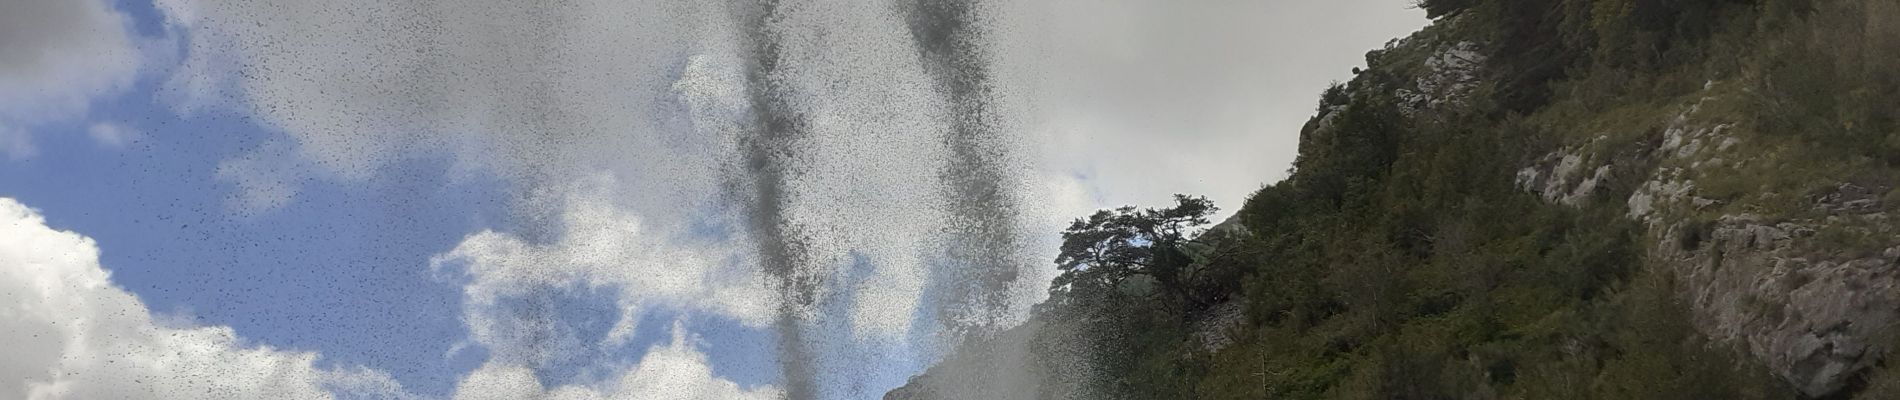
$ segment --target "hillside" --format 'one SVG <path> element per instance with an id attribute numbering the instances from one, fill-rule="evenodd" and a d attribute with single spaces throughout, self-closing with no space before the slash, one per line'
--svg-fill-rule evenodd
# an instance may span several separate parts
<path id="1" fill-rule="evenodd" d="M 1182 267 L 1138 269 L 1091 286 L 1063 279 L 1027 324 L 969 342 L 886 399 L 1037 398 L 1224 399 L 1250 398 L 1468 399 L 1900 398 L 1900 377 L 1883 362 L 1895 348 L 1894 325 L 1900 314 L 1900 228 L 1889 219 L 1900 203 L 1900 26 L 1900 3 L 1876 0 L 1426 0 L 1433 25 L 1367 54 L 1367 69 L 1322 95 L 1316 113 L 1301 133 L 1299 156 L 1288 179 L 1263 187 L 1242 206 L 1235 220 L 1189 241 L 1139 240 L 1146 261 Z M 1069 275 L 1115 273 L 1109 269 L 1063 265 Z"/>

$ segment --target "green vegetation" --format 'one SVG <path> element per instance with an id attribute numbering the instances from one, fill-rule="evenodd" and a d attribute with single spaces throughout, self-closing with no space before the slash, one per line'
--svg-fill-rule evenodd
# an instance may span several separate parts
<path id="1" fill-rule="evenodd" d="M 1064 242 L 1056 262 L 1063 273 L 1052 282 L 1051 298 L 1059 302 L 1051 306 L 1062 306 L 1071 303 L 1089 304 L 1094 303 L 1088 296 L 1114 293 L 1134 284 L 1167 290 L 1163 295 L 1179 302 L 1203 305 L 1202 298 L 1189 290 L 1197 286 L 1188 283 L 1201 281 L 1197 275 L 1205 269 L 1190 269 L 1191 258 L 1184 247 L 1188 228 L 1208 223 L 1206 216 L 1217 210 L 1207 199 L 1177 196 L 1177 205 L 1173 208 L 1138 210 L 1132 207 L 1100 211 L 1085 219 L 1079 219 L 1063 234 Z"/>
<path id="2" fill-rule="evenodd" d="M 1063 236 L 1062 277 L 1034 318 L 1079 333 L 1100 379 L 1091 398 L 1176 399 L 1784 399 L 1798 396 L 1785 382 L 1730 345 L 1713 343 L 1698 333 L 1668 271 L 1645 264 L 1652 245 L 1696 247 L 1719 212 L 1747 212 L 1774 218 L 1811 214 L 1814 195 L 1843 181 L 1900 182 L 1900 18 L 1900 2 L 1867 0 L 1422 0 L 1418 5 L 1439 22 L 1399 44 L 1369 53 L 1366 72 L 1323 93 L 1319 111 L 1301 134 L 1299 155 L 1289 179 L 1260 189 L 1237 214 L 1247 234 L 1208 235 L 1190 242 L 1180 233 L 1205 223 L 1214 206 L 1199 198 L 1179 197 L 1173 208 L 1107 210 L 1079 221 Z M 1681 216 L 1695 233 L 1658 245 L 1641 224 L 1628 220 L 1624 201 L 1647 176 L 1616 176 L 1580 207 L 1553 205 L 1515 186 L 1514 170 L 1566 146 L 1589 145 L 1587 155 L 1629 171 L 1706 161 L 1648 156 L 1691 103 L 1738 139 L 1735 159 L 1690 176 L 1716 204 L 1702 214 Z M 1413 112 L 1400 94 L 1428 72 L 1424 62 L 1449 43 L 1480 42 L 1486 58 L 1479 84 L 1461 105 Z M 1226 328 L 1232 343 L 1216 348 L 1202 345 L 1194 329 L 1232 301 L 1243 305 L 1245 321 Z M 1876 399 L 1900 395 L 1900 375 L 1881 368 L 1837 397 Z M 1890 232 L 1853 227 L 1822 230 L 1820 240 L 1872 247 Z M 1900 189 L 1880 185 L 1888 210 L 1900 203 Z M 1195 258 L 1194 243 L 1221 249 Z"/>
<path id="3" fill-rule="evenodd" d="M 1527 127 L 1507 119 L 1487 129 L 1448 129 L 1489 123 L 1473 116 L 1443 127 L 1404 126 L 1388 97 L 1371 90 L 1347 90 L 1353 94 L 1330 129 L 1307 132 L 1293 179 L 1260 190 L 1238 215 L 1252 234 L 1237 239 L 1243 254 L 1182 270 L 1242 270 L 1247 322 L 1235 328 L 1236 343 L 1212 352 L 1196 347 L 1185 322 L 1201 316 L 1204 300 L 1177 295 L 1210 291 L 1159 285 L 1154 291 L 1063 291 L 1073 315 L 1086 315 L 1093 332 L 1120 332 L 1126 336 L 1098 341 L 1095 362 L 1125 398 L 1352 398 L 1356 399 L 1551 398 L 1791 398 L 1787 389 L 1758 369 L 1733 360 L 1732 350 L 1704 343 L 1689 325 L 1665 275 L 1641 272 L 1637 228 L 1612 208 L 1580 210 L 1550 205 L 1511 186 L 1509 159 L 1494 156 L 1525 145 Z"/>

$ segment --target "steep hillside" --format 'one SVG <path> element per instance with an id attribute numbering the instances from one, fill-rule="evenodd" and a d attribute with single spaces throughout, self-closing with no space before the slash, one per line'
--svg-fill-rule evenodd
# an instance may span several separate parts
<path id="1" fill-rule="evenodd" d="M 1155 256 L 1181 253 L 1179 268 L 1135 269 L 1100 286 L 1061 281 L 1028 325 L 970 342 L 887 399 L 986 398 L 1522 398 L 1526 399 L 1641 398 L 1900 398 L 1900 379 L 1884 362 L 1896 344 L 1894 325 L 1900 314 L 1900 227 L 1888 219 L 1900 204 L 1900 43 L 1900 3 L 1880 0 L 1426 0 L 1434 25 L 1367 55 L 1368 69 L 1323 94 L 1316 114 L 1303 130 L 1291 177 L 1257 191 L 1228 226 L 1189 242 L 1130 240 Z"/>

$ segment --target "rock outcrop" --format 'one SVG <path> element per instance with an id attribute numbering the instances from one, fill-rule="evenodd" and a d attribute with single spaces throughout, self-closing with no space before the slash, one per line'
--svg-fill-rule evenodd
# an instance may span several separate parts
<path id="1" fill-rule="evenodd" d="M 1889 186 L 1847 182 L 1848 177 L 1836 177 L 1831 190 L 1789 202 L 1765 201 L 1792 194 L 1744 191 L 1721 198 L 1706 196 L 1699 180 L 1753 180 L 1742 165 L 1777 157 L 1774 151 L 1741 151 L 1748 139 L 1737 133 L 1729 116 L 1703 112 L 1706 105 L 1721 99 L 1704 96 L 1664 123 L 1659 141 L 1632 140 L 1619 148 L 1604 146 L 1605 136 L 1546 155 L 1517 173 L 1519 187 L 1538 194 L 1547 201 L 1577 207 L 1626 207 L 1625 216 L 1648 226 L 1649 268 L 1663 268 L 1674 275 L 1699 330 L 1718 341 L 1738 346 L 1809 397 L 1836 393 L 1877 362 L 1891 342 L 1900 311 L 1900 240 L 1879 195 L 1893 189 Z M 1605 186 L 1615 171 L 1639 171 L 1633 191 L 1611 194 Z M 1609 201 L 1591 202 L 1598 194 Z M 1621 151 L 1625 157 L 1604 155 Z"/>

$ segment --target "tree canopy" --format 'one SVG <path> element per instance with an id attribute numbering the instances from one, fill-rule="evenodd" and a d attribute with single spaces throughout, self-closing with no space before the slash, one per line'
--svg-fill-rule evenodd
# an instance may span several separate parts
<path id="1" fill-rule="evenodd" d="M 1195 232 L 1196 228 L 1209 222 L 1208 217 L 1219 209 L 1205 197 L 1176 194 L 1173 207 L 1138 209 L 1132 206 L 1101 210 L 1085 218 L 1077 218 L 1062 235 L 1063 241 L 1056 262 L 1062 273 L 1052 282 L 1052 298 L 1082 292 L 1116 290 L 1129 278 L 1139 276 L 1150 278 L 1166 293 L 1180 293 L 1188 277 L 1182 276 L 1192 262 L 1182 246 Z"/>

